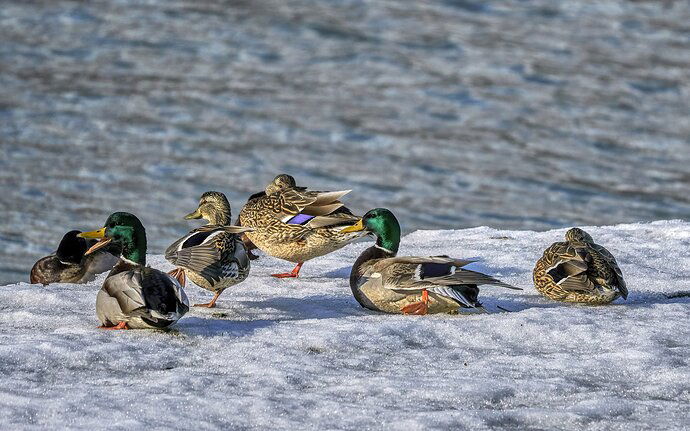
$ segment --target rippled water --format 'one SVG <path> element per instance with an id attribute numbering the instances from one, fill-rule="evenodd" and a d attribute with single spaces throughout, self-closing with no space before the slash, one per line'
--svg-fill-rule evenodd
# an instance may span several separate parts
<path id="1" fill-rule="evenodd" d="M 383 205 L 396 211 L 405 229 L 481 226 L 540 229 L 577 224 L 600 224 L 670 218 L 690 218 L 690 3 L 685 1 L 347 1 L 130 1 L 3 1 L 0 10 L 0 216 L 0 282 L 25 280 L 33 260 L 52 251 L 66 230 L 98 228 L 113 209 L 137 213 L 147 227 L 151 252 L 159 252 L 192 225 L 180 218 L 195 207 L 199 195 L 210 188 L 227 192 L 235 210 L 278 172 L 290 172 L 300 183 L 323 189 L 353 188 L 346 202 L 358 212 Z"/>

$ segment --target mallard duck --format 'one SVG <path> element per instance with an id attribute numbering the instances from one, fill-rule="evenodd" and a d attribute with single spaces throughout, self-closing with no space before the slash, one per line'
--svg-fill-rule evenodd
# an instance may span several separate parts
<path id="1" fill-rule="evenodd" d="M 100 328 L 109 329 L 161 328 L 174 324 L 189 310 L 189 303 L 186 294 L 176 279 L 159 270 L 146 266 L 146 253 L 147 243 L 145 229 L 137 217 L 132 214 L 124 212 L 116 212 L 109 216 L 104 227 L 95 231 L 78 234 L 81 238 L 91 238 L 101 240 L 85 252 L 90 254 L 112 242 L 119 244 L 122 250 L 120 260 L 110 272 L 97 296 L 96 305 L 97 315 L 103 326 Z"/>
<path id="2" fill-rule="evenodd" d="M 456 313 L 460 311 L 484 311 L 478 300 L 479 285 L 489 284 L 517 290 L 521 290 L 487 275 L 462 268 L 475 261 L 457 259 L 446 256 L 420 257 L 397 257 L 400 240 L 401 230 L 397 219 L 389 209 L 378 208 L 369 211 L 355 225 L 342 229 L 346 233 L 363 231 L 376 236 L 376 244 L 362 252 L 352 268 L 350 276 L 350 286 L 356 300 L 365 308 L 388 313 L 421 315 L 440 313 Z"/>
<path id="3" fill-rule="evenodd" d="M 96 275 L 109 270 L 118 262 L 119 250 L 116 246 L 111 245 L 86 256 L 85 251 L 96 241 L 88 241 L 77 236 L 81 231 L 73 230 L 64 235 L 55 253 L 42 258 L 35 263 L 30 272 L 30 283 L 47 285 L 53 283 L 76 283 L 83 284 L 94 280 Z"/>
<path id="4" fill-rule="evenodd" d="M 183 287 L 187 276 L 200 287 L 215 293 L 213 299 L 207 303 L 194 305 L 213 308 L 219 296 L 225 289 L 245 280 L 250 271 L 250 260 L 240 235 L 252 228 L 230 226 L 231 209 L 225 194 L 218 192 L 210 191 L 202 194 L 197 210 L 185 216 L 185 219 L 207 219 L 210 224 L 193 230 L 172 244 L 165 252 L 165 258 L 178 267 L 169 274 L 177 278 Z"/>
<path id="5" fill-rule="evenodd" d="M 350 190 L 332 192 L 308 191 L 302 187 L 297 187 L 293 177 L 283 174 L 278 176 L 267 186 L 264 195 L 258 194 L 245 205 L 239 215 L 240 225 L 255 229 L 245 235 L 261 250 L 274 257 L 296 263 L 296 267 L 289 273 L 271 274 L 279 278 L 297 278 L 304 262 L 337 250 L 365 234 L 358 232 L 343 233 L 342 227 L 356 223 L 360 218 L 354 215 L 338 200 Z"/>
<path id="6" fill-rule="evenodd" d="M 572 228 L 565 234 L 565 242 L 559 242 L 555 243 L 545 250 L 542 257 L 537 261 L 533 273 L 535 287 L 541 294 L 553 300 L 598 305 L 610 303 L 620 296 L 627 300 L 628 291 L 620 269 L 613 255 L 604 247 L 595 243 L 591 236 L 583 230 L 578 228 Z"/>

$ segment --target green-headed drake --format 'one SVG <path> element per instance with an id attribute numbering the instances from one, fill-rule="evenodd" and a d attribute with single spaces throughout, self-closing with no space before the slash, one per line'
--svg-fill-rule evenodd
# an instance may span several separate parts
<path id="1" fill-rule="evenodd" d="M 485 274 L 462 268 L 475 261 L 454 259 L 446 256 L 422 257 L 397 257 L 401 233 L 400 225 L 392 212 L 384 208 L 378 208 L 368 211 L 356 225 L 342 229 L 346 232 L 366 232 L 376 236 L 376 244 L 363 252 L 355 262 L 350 275 L 350 286 L 357 301 L 365 308 L 388 313 L 421 315 L 439 313 L 456 313 L 460 310 L 483 311 L 478 299 L 479 290 L 477 286 L 487 284 L 520 290 Z"/>
<path id="2" fill-rule="evenodd" d="M 116 212 L 109 216 L 104 227 L 96 231 L 81 233 L 79 237 L 101 240 L 85 253 L 90 254 L 111 243 L 116 243 L 122 248 L 120 260 L 110 272 L 97 296 L 96 305 L 97 316 L 105 329 L 134 329 L 167 327 L 181 318 L 189 309 L 188 299 L 178 281 L 162 271 L 146 266 L 146 257 L 147 241 L 144 227 L 135 215 L 124 212 Z"/>
<path id="3" fill-rule="evenodd" d="M 177 278 L 183 287 L 187 276 L 197 285 L 216 294 L 209 303 L 194 305 L 213 308 L 219 296 L 227 288 L 245 280 L 250 272 L 250 258 L 241 237 L 242 233 L 249 231 L 251 228 L 232 226 L 230 205 L 225 195 L 219 192 L 211 191 L 202 194 L 197 210 L 185 216 L 185 219 L 206 219 L 209 224 L 193 230 L 172 244 L 165 252 L 165 258 L 178 267 L 169 274 Z"/>
<path id="4" fill-rule="evenodd" d="M 556 242 L 544 251 L 543 255 L 536 263 L 533 274 L 534 283 L 537 290 L 543 295 L 553 300 L 559 301 L 598 305 L 607 304 L 619 297 L 627 299 L 628 291 L 620 269 L 613 255 L 604 247 L 595 243 L 591 236 L 583 230 L 578 228 L 572 228 L 565 234 L 565 242 Z"/>
<path id="5" fill-rule="evenodd" d="M 341 248 L 359 237 L 363 236 L 363 232 L 343 232 L 342 228 L 357 222 L 361 218 L 352 214 L 339 199 L 350 191 L 325 192 L 321 191 L 309 191 L 305 188 L 296 186 L 294 178 L 285 174 L 280 174 L 266 188 L 265 193 L 254 195 L 241 210 L 239 217 L 240 225 L 254 228 L 254 231 L 246 233 L 247 237 L 261 250 L 274 257 L 296 263 L 296 267 L 289 273 L 272 274 L 274 277 L 283 278 L 297 277 L 304 262 L 317 257 L 325 255 Z"/>
<path id="6" fill-rule="evenodd" d="M 94 280 L 96 275 L 112 269 L 119 259 L 120 250 L 116 245 L 112 244 L 88 255 L 85 254 L 88 248 L 94 245 L 96 241 L 77 237 L 81 232 L 77 230 L 73 230 L 64 235 L 55 253 L 38 260 L 31 269 L 30 282 L 46 285 L 53 283 L 76 283 L 83 284 Z"/>

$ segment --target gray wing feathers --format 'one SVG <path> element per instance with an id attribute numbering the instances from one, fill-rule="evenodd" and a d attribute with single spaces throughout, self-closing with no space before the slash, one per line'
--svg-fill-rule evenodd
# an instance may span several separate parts
<path id="1" fill-rule="evenodd" d="M 145 310 L 146 305 L 141 290 L 140 285 L 137 280 L 138 273 L 127 272 L 120 275 L 106 279 L 102 288 L 108 295 L 116 300 L 122 313 L 129 315 L 133 314 L 136 310 Z"/>

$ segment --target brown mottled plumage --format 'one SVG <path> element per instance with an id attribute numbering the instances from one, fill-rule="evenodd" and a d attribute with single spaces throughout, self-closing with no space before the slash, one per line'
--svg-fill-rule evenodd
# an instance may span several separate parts
<path id="1" fill-rule="evenodd" d="M 231 219 L 230 206 L 224 194 L 217 192 L 207 192 L 202 195 L 197 210 L 189 214 L 185 218 L 203 218 L 212 223 L 193 230 L 167 248 L 165 258 L 179 268 L 170 273 L 177 277 L 183 286 L 186 276 L 199 286 L 216 294 L 211 302 L 198 306 L 214 307 L 217 299 L 223 290 L 245 280 L 249 273 L 250 267 L 250 261 L 240 235 L 251 228 L 228 225 Z"/>
<path id="2" fill-rule="evenodd" d="M 604 247 L 595 243 L 589 234 L 578 228 L 573 228 L 568 231 L 565 236 L 566 241 L 555 243 L 545 250 L 543 256 L 537 261 L 533 274 L 534 283 L 537 290 L 546 297 L 558 301 L 580 303 L 595 305 L 608 304 L 620 296 L 627 300 L 628 291 L 620 269 L 613 255 Z"/>
<path id="3" fill-rule="evenodd" d="M 283 174 L 276 177 L 266 188 L 265 194 L 257 195 L 246 204 L 240 213 L 239 219 L 240 225 L 254 228 L 254 231 L 245 233 L 250 241 L 266 253 L 272 256 L 299 264 L 292 273 L 274 275 L 281 277 L 296 277 L 302 264 L 306 261 L 332 252 L 360 237 L 361 233 L 341 233 L 342 228 L 357 222 L 360 218 L 354 215 L 338 200 L 350 191 L 325 192 L 319 191 L 308 191 L 302 187 L 297 187 L 294 180 L 291 176 Z"/>

